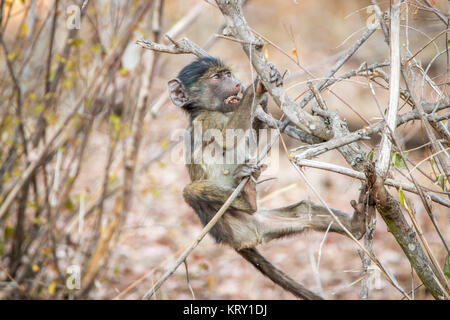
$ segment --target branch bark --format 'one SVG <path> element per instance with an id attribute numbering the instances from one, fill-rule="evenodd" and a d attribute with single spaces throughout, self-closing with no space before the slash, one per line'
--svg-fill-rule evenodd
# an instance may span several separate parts
<path id="1" fill-rule="evenodd" d="M 445 294 L 435 277 L 438 273 L 429 259 L 424 252 L 415 232 L 413 228 L 409 226 L 401 210 L 400 204 L 391 196 L 384 186 L 384 181 L 375 171 L 373 165 L 368 165 L 365 172 L 369 188 L 370 193 L 376 203 L 376 207 L 391 232 L 407 257 L 419 277 L 428 290 L 430 291 L 434 298 L 440 300 L 445 299 Z"/>
<path id="2" fill-rule="evenodd" d="M 391 8 L 391 22 L 390 57 L 390 65 L 389 94 L 389 105 L 386 120 L 386 126 L 382 138 L 380 149 L 379 157 L 376 165 L 377 173 L 383 177 L 386 177 L 390 167 L 391 159 L 392 142 L 391 141 L 391 134 L 394 135 L 399 102 L 400 82 L 400 13 L 400 1 L 396 0 L 394 5 Z"/>

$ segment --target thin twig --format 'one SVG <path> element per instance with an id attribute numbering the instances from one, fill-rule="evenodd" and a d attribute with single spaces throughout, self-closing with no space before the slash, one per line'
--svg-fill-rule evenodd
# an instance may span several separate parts
<path id="1" fill-rule="evenodd" d="M 190 283 L 190 279 L 189 274 L 187 260 L 184 261 L 184 262 L 186 274 L 187 285 L 188 285 L 189 290 L 191 293 L 193 300 L 196 300 L 194 292 Z"/>

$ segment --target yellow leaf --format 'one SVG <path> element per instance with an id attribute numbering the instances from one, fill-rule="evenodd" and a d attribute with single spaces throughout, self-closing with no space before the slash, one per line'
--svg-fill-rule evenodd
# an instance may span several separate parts
<path id="1" fill-rule="evenodd" d="M 57 52 L 54 56 L 54 59 L 58 62 L 60 62 L 65 63 L 66 61 L 66 59 L 59 54 Z"/>
<path id="2" fill-rule="evenodd" d="M 92 52 L 96 53 L 100 51 L 101 50 L 101 46 L 98 42 L 97 44 L 94 44 L 91 48 Z"/>
<path id="3" fill-rule="evenodd" d="M 74 61 L 70 60 L 68 60 L 66 66 L 67 70 L 71 69 L 73 67 L 74 63 Z"/>
<path id="4" fill-rule="evenodd" d="M 207 278 L 207 284 L 209 288 L 212 288 L 214 284 L 214 276 L 212 275 L 208 275 Z"/>
<path id="5" fill-rule="evenodd" d="M 109 117 L 109 120 L 112 125 L 113 123 L 113 125 L 116 130 L 118 130 L 120 126 L 120 118 L 117 114 L 113 113 L 111 113 Z"/>
<path id="6" fill-rule="evenodd" d="M 85 107 L 88 108 L 90 108 L 91 107 L 93 103 L 93 99 L 86 99 L 85 103 Z"/>
<path id="7" fill-rule="evenodd" d="M 180 192 L 180 189 L 175 185 L 171 185 L 171 192 L 176 194 Z"/>
<path id="8" fill-rule="evenodd" d="M 19 38 L 22 38 L 26 36 L 27 34 L 28 28 L 26 23 L 24 23 L 23 25 L 22 23 L 21 30 L 21 31 L 19 35 Z"/>
<path id="9" fill-rule="evenodd" d="M 32 269 L 33 272 L 37 272 L 41 269 L 40 268 L 37 264 L 33 264 Z"/>
<path id="10" fill-rule="evenodd" d="M 167 166 L 166 165 L 164 162 L 160 161 L 158 161 L 158 166 L 163 169 Z"/>
<path id="11" fill-rule="evenodd" d="M 31 208 L 37 210 L 39 206 L 38 203 L 37 203 L 33 201 L 27 201 L 27 208 Z M 35 217 L 34 219 L 36 219 Z"/>
<path id="12" fill-rule="evenodd" d="M 113 174 L 109 177 L 108 182 L 111 184 L 117 181 L 118 177 L 117 174 Z"/>
<path id="13" fill-rule="evenodd" d="M 121 211 L 122 211 L 122 199 L 121 197 L 117 197 L 114 205 L 113 212 L 113 213 L 117 213 Z"/>
<path id="14" fill-rule="evenodd" d="M 170 229 L 169 230 L 169 234 L 171 237 L 175 237 L 177 234 L 177 230 L 172 228 Z"/>
<path id="15" fill-rule="evenodd" d="M 40 103 L 41 104 L 37 104 L 33 109 L 33 113 L 35 114 L 39 114 L 42 110 L 43 112 L 44 106 L 44 104 Z"/>
<path id="16" fill-rule="evenodd" d="M 32 224 L 37 225 L 38 225 L 42 224 L 42 220 L 38 217 L 36 217 L 31 220 Z"/>
<path id="17" fill-rule="evenodd" d="M 17 49 L 16 51 L 15 49 L 14 51 L 10 53 L 7 55 L 7 59 L 11 61 L 12 60 L 13 60 L 17 57 L 18 53 Z"/>
<path id="18" fill-rule="evenodd" d="M 69 39 L 67 40 L 68 44 L 70 44 L 75 47 L 79 47 L 83 42 L 83 39 L 79 38 L 75 38 L 77 39 Z"/>
<path id="19" fill-rule="evenodd" d="M 159 196 L 159 191 L 157 187 L 151 187 L 150 190 L 151 193 L 154 198 L 158 198 Z"/>
<path id="20" fill-rule="evenodd" d="M 169 143 L 167 139 L 163 138 L 160 142 L 161 147 L 162 149 L 166 149 L 169 145 Z"/>
<path id="21" fill-rule="evenodd" d="M 89 53 L 85 52 L 84 51 L 81 55 L 82 63 L 83 61 L 84 65 L 88 65 L 87 64 L 91 59 L 91 55 Z"/>
<path id="22" fill-rule="evenodd" d="M 123 67 L 121 67 L 119 71 L 120 76 L 127 76 L 129 74 L 129 70 L 127 68 Z"/>
<path id="23" fill-rule="evenodd" d="M 268 48 L 266 47 L 264 47 L 264 55 L 267 60 L 269 59 L 269 55 Z"/>
<path id="24" fill-rule="evenodd" d="M 49 92 L 45 94 L 44 98 L 47 100 L 51 99 L 53 97 L 53 93 L 51 92 Z"/>
<path id="25" fill-rule="evenodd" d="M 57 120 L 57 116 L 49 111 L 50 112 L 46 112 L 44 115 L 45 120 L 47 121 L 49 125 L 53 125 L 55 124 Z"/>
<path id="26" fill-rule="evenodd" d="M 36 101 L 37 97 L 38 96 L 34 93 L 32 91 L 29 95 L 29 99 L 32 101 Z"/>
<path id="27" fill-rule="evenodd" d="M 51 296 L 52 295 L 55 293 L 56 285 L 56 281 L 52 281 L 50 285 L 48 287 L 48 292 Z"/>
<path id="28" fill-rule="evenodd" d="M 295 47 L 293 50 L 292 48 L 292 55 L 296 57 L 297 57 L 297 51 Z"/>
<path id="29" fill-rule="evenodd" d="M 70 89 L 72 86 L 72 81 L 68 79 L 65 79 L 63 82 L 63 86 L 68 89 Z"/>
<path id="30" fill-rule="evenodd" d="M 16 168 L 13 170 L 13 174 L 12 174 L 14 178 L 17 178 L 21 176 L 21 173 L 19 168 Z"/>

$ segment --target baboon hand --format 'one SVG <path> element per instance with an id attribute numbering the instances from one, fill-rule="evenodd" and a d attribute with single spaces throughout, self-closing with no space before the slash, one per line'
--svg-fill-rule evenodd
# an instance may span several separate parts
<path id="1" fill-rule="evenodd" d="M 270 81 L 271 83 L 275 83 L 276 86 L 279 87 L 283 85 L 283 79 L 281 75 L 275 66 L 275 65 L 269 62 L 270 74 Z"/>
<path id="2" fill-rule="evenodd" d="M 371 199 L 367 200 L 367 193 L 358 202 L 352 199 L 350 203 L 354 210 L 351 220 L 350 225 L 351 223 L 351 231 L 354 236 L 358 240 L 362 238 L 366 231 L 366 209 L 368 215 L 367 219 L 371 220 L 374 213 L 374 204 L 371 203 Z"/>
<path id="3" fill-rule="evenodd" d="M 277 87 L 279 87 L 283 85 L 283 78 L 273 63 L 268 62 L 268 63 L 270 70 L 269 74 L 270 78 L 270 83 L 274 83 Z M 260 79 L 256 79 L 256 93 L 261 94 L 265 93 L 267 90 L 266 88 Z"/>
<path id="4" fill-rule="evenodd" d="M 259 177 L 261 174 L 262 170 L 263 170 L 268 166 L 264 165 L 259 165 L 255 163 L 246 162 L 246 163 L 239 165 L 235 170 L 233 177 L 236 183 L 238 183 L 244 178 L 250 176 L 256 181 Z"/>

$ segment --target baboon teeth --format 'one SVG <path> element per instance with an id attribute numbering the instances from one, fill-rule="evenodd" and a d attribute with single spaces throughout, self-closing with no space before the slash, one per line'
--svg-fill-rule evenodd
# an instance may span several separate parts
<path id="1" fill-rule="evenodd" d="M 231 103 L 233 104 L 238 103 L 243 96 L 242 92 L 239 93 L 239 94 L 232 96 L 230 96 L 224 100 L 225 105 L 226 104 L 230 104 Z"/>

